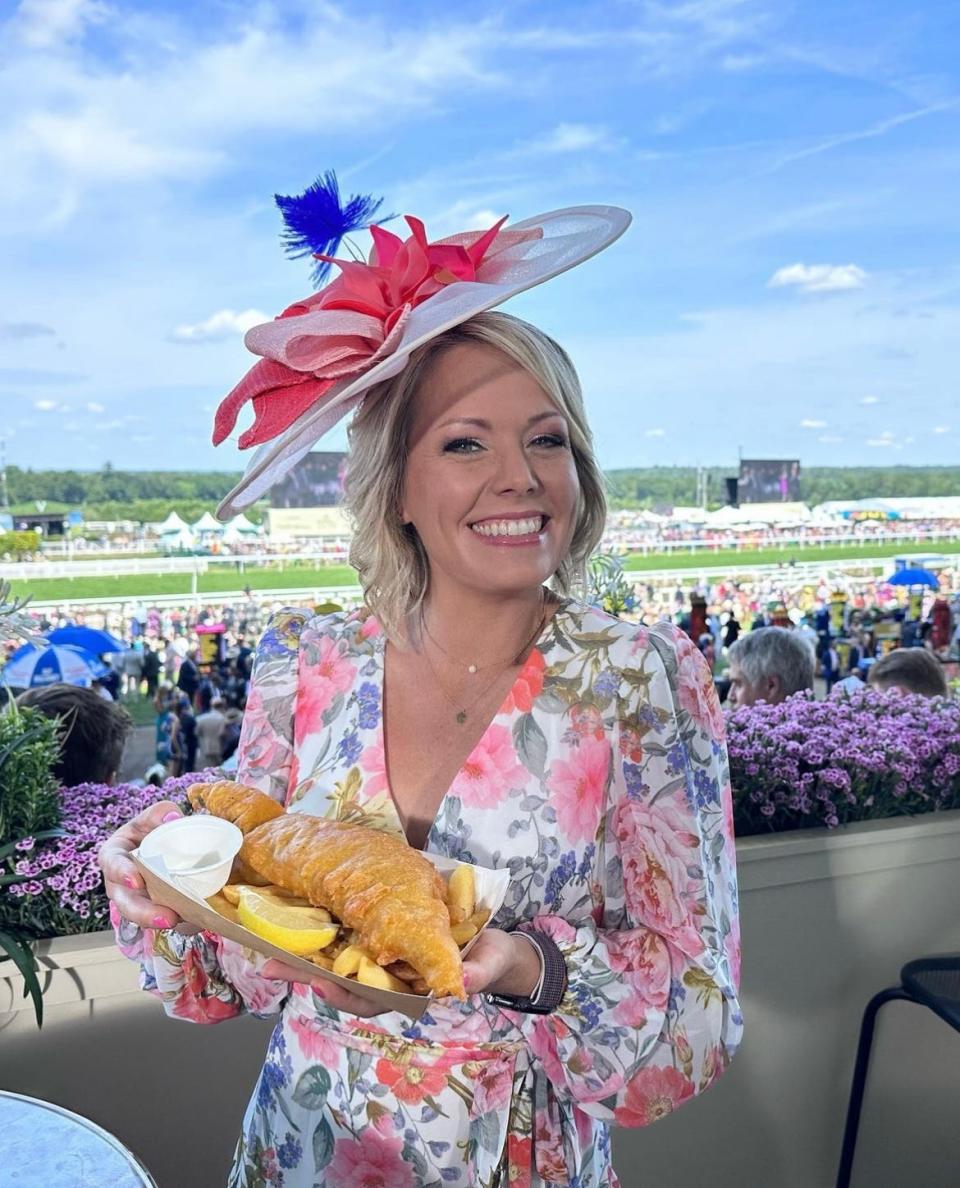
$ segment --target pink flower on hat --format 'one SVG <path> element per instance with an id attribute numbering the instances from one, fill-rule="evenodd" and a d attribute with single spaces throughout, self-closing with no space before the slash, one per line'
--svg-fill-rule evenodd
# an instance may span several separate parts
<path id="1" fill-rule="evenodd" d="M 430 245 L 422 221 L 406 215 L 412 234 L 406 241 L 377 225 L 369 228 L 374 241 L 370 264 L 319 256 L 339 266 L 342 275 L 318 293 L 288 307 L 279 318 L 251 329 L 244 340 L 251 352 L 264 356 L 217 407 L 212 442 L 219 445 L 233 430 L 243 405 L 253 403 L 254 424 L 238 438 L 240 448 L 261 444 L 278 436 L 340 381 L 360 374 L 397 351 L 411 311 L 452 282 L 494 281 L 499 270 L 488 266 L 507 248 L 540 235 L 539 228 L 503 232 L 504 218 L 484 233 L 471 232 Z"/>

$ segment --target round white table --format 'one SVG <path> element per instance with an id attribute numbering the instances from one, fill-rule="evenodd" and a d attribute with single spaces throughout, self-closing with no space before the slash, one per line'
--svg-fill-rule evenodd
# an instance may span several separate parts
<path id="1" fill-rule="evenodd" d="M 0 1188 L 105 1188 L 157 1188 L 156 1182 L 138 1160 L 117 1139 L 88 1119 L 48 1102 L 14 1093 L 0 1090 Z"/>

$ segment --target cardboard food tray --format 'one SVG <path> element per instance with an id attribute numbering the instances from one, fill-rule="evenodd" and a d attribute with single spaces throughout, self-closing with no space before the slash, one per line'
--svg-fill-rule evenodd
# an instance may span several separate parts
<path id="1" fill-rule="evenodd" d="M 390 991 L 364 985 L 353 978 L 345 978 L 271 944 L 239 924 L 231 921 L 213 909 L 206 901 L 180 889 L 175 883 L 176 875 L 167 877 L 140 857 L 139 850 L 130 855 L 144 878 L 150 899 L 158 905 L 172 909 L 184 920 L 200 928 L 232 940 L 262 955 L 282 961 L 303 973 L 306 978 L 321 978 L 331 981 L 384 1010 L 398 1011 L 415 1020 L 423 1014 L 432 996 Z M 509 871 L 473 866 L 476 883 L 476 907 L 489 910 L 491 920 L 502 905 L 510 879 Z M 459 865 L 473 865 L 427 853 L 425 857 L 446 877 Z M 460 952 L 465 956 L 476 942 L 476 935 Z"/>

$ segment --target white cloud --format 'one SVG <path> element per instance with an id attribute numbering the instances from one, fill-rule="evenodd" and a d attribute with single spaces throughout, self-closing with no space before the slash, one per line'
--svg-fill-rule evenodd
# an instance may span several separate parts
<path id="1" fill-rule="evenodd" d="M 869 447 L 881 448 L 895 446 L 895 435 L 889 430 L 884 430 L 877 436 L 867 438 L 866 443 Z"/>
<path id="2" fill-rule="evenodd" d="M 874 405 L 879 403 L 879 398 L 874 395 L 865 395 L 860 400 L 860 404 L 866 406 Z"/>
<path id="3" fill-rule="evenodd" d="M 650 438 L 661 438 L 666 436 L 666 432 L 663 428 L 657 427 L 656 428 L 652 428 L 644 430 L 644 436 Z"/>
<path id="4" fill-rule="evenodd" d="M 243 335 L 254 326 L 271 320 L 267 315 L 255 309 L 238 312 L 225 308 L 215 313 L 204 321 L 194 324 L 183 324 L 175 328 L 169 336 L 175 342 L 191 343 L 222 340 L 237 335 Z"/>
<path id="5" fill-rule="evenodd" d="M 48 399 L 39 399 L 34 401 L 34 407 L 39 411 L 48 412 L 56 410 L 59 406 L 57 401 Z"/>
<path id="6" fill-rule="evenodd" d="M 819 264 L 815 265 L 807 265 L 802 262 L 778 269 L 768 281 L 768 287 L 781 287 L 794 286 L 807 293 L 839 291 L 861 288 L 866 280 L 867 273 L 856 264 L 838 265 Z"/>
<path id="7" fill-rule="evenodd" d="M 823 434 L 818 437 L 818 441 L 825 444 L 838 444 L 844 441 L 844 437 L 834 434 Z"/>
<path id="8" fill-rule="evenodd" d="M 98 402 L 90 401 L 86 403 L 86 410 L 91 413 L 100 414 L 104 413 L 106 410 L 104 405 Z"/>
<path id="9" fill-rule="evenodd" d="M 525 153 L 559 154 L 581 152 L 589 150 L 607 150 L 616 147 L 620 141 L 611 135 L 606 126 L 564 122 L 557 125 L 549 132 L 541 137 L 523 142 L 517 146 L 517 152 Z"/>
<path id="10" fill-rule="evenodd" d="M 13 25 L 13 31 L 25 45 L 40 49 L 49 48 L 61 42 L 72 40 L 83 33 L 87 25 L 102 22 L 110 15 L 110 8 L 97 0 L 21 0 Z"/>
<path id="11" fill-rule="evenodd" d="M 827 422 L 821 420 L 805 418 L 800 421 L 800 427 L 807 429 L 822 429 L 827 427 Z"/>
<path id="12" fill-rule="evenodd" d="M 947 434 L 951 432 L 951 427 L 944 425 L 938 425 L 933 428 L 932 432 L 937 435 Z"/>

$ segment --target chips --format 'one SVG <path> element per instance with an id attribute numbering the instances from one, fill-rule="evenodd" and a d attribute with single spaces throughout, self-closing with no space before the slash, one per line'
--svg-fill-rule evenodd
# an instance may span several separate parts
<path id="1" fill-rule="evenodd" d="M 224 886 L 221 892 L 207 899 L 208 905 L 225 918 L 250 929 L 277 946 L 306 959 L 321 968 L 379 989 L 426 995 L 431 992 L 417 970 L 404 961 L 396 961 L 382 967 L 360 946 L 358 934 L 332 918 L 329 912 L 312 906 L 283 887 L 273 885 L 261 886 L 239 883 Z M 472 867 L 459 864 L 449 876 L 445 889 L 452 936 L 461 949 L 487 925 L 491 912 L 476 905 L 476 883 Z"/>

